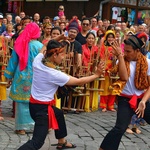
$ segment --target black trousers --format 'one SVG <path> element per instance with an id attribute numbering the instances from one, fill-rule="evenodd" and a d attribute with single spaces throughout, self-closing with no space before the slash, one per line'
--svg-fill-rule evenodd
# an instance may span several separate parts
<path id="1" fill-rule="evenodd" d="M 117 118 L 116 123 L 112 130 L 108 133 L 102 142 L 100 146 L 103 150 L 118 150 L 119 145 L 122 137 L 126 130 L 129 124 L 130 124 L 131 118 L 135 112 L 134 112 L 132 108 L 131 109 L 128 100 L 130 99 L 120 96 L 118 98 L 118 105 Z M 150 124 L 150 102 L 147 102 L 146 105 L 145 114 L 144 112 L 144 117 L 143 117 L 148 124 Z"/>
<path id="2" fill-rule="evenodd" d="M 34 130 L 33 132 L 33 136 L 31 140 L 30 140 L 19 148 L 18 150 L 36 150 L 40 149 L 43 145 L 45 140 L 48 133 L 48 105 L 40 104 L 33 104 L 29 103 L 29 107 L 31 116 L 32 118 L 35 122 Z M 56 139 L 60 139 L 65 137 L 66 136 L 67 136 L 66 124 L 65 121 L 63 111 L 53 106 L 52 108 L 53 108 L 58 124 L 59 128 L 58 130 L 55 130 L 55 135 Z"/>

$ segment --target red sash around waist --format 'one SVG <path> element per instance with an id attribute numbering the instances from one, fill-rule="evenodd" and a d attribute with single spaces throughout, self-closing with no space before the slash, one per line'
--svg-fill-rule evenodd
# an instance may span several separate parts
<path id="1" fill-rule="evenodd" d="M 30 103 L 37 104 L 43 104 L 48 105 L 48 116 L 49 126 L 49 130 L 51 128 L 55 130 L 58 129 L 59 129 L 57 120 L 56 119 L 54 111 L 51 106 L 55 105 L 55 100 L 54 100 L 47 102 L 40 101 L 33 98 L 31 94 L 30 99 Z"/>
<path id="2" fill-rule="evenodd" d="M 127 98 L 130 98 L 129 103 L 131 108 L 135 110 L 137 109 L 137 99 L 142 98 L 144 95 L 144 93 L 138 96 L 134 94 L 135 95 L 131 95 L 121 94 L 119 95 Z"/>

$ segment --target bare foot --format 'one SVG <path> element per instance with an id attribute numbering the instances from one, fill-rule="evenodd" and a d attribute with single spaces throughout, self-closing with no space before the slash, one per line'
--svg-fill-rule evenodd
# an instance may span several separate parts
<path id="1" fill-rule="evenodd" d="M 50 132 L 54 129 L 51 128 L 47 131 Z"/>
<path id="2" fill-rule="evenodd" d="M 127 133 L 131 134 L 135 133 L 129 128 L 127 128 L 126 131 Z"/>
<path id="3" fill-rule="evenodd" d="M 135 133 L 140 134 L 141 132 L 142 131 L 137 128 L 132 128 L 132 129 Z"/>
<path id="4" fill-rule="evenodd" d="M 0 116 L 0 121 L 3 121 L 4 119 L 4 118 Z"/>
<path id="5" fill-rule="evenodd" d="M 116 110 L 114 109 L 110 109 L 110 111 L 116 112 Z"/>
<path id="6" fill-rule="evenodd" d="M 107 110 L 108 109 L 104 108 L 103 107 L 102 112 L 106 112 Z"/>

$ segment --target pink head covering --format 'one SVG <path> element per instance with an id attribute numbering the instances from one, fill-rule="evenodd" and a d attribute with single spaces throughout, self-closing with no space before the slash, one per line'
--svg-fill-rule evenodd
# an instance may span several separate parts
<path id="1" fill-rule="evenodd" d="M 16 40 L 14 46 L 14 48 L 19 57 L 20 72 L 21 71 L 22 71 L 26 68 L 28 60 L 28 55 L 29 49 L 28 45 L 30 41 L 31 40 L 36 39 L 40 37 L 40 31 L 39 26 L 35 23 L 29 23 L 25 28 L 23 31 Z"/>

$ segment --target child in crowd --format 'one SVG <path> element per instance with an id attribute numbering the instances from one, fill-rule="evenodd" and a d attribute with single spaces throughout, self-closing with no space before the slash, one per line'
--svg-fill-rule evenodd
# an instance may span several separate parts
<path id="1" fill-rule="evenodd" d="M 60 5 L 58 9 L 58 16 L 60 17 L 65 15 L 64 12 L 64 6 L 62 5 Z"/>

